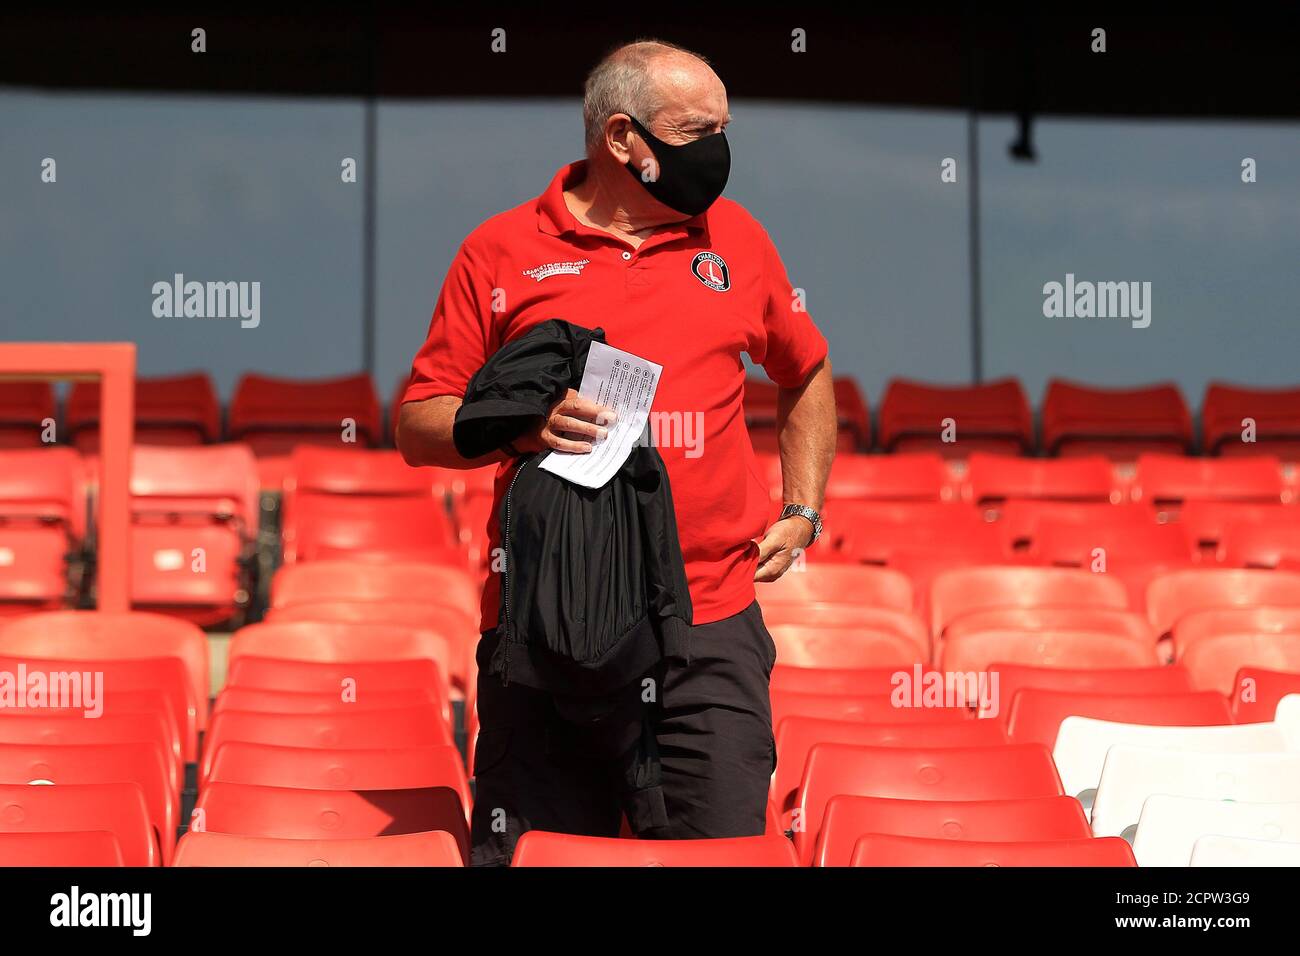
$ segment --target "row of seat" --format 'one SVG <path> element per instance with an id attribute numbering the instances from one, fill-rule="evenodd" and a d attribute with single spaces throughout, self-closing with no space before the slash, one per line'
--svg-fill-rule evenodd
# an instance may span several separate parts
<path id="1" fill-rule="evenodd" d="M 335 442 L 345 422 L 351 422 L 358 442 L 367 447 L 387 444 L 382 405 L 368 375 L 304 380 L 245 374 L 236 386 L 223 432 L 220 404 L 210 379 L 202 373 L 138 379 L 136 388 L 137 428 L 142 441 L 171 445 L 198 444 L 226 438 L 247 441 L 261 455 L 283 455 L 296 443 Z M 884 451 L 937 450 L 950 457 L 980 450 L 1019 454 L 1037 449 L 1033 413 L 1020 382 L 1009 378 L 972 386 L 946 386 L 900 379 L 891 380 L 883 394 L 876 437 L 866 401 L 854 380 L 840 377 L 835 383 L 842 451 L 868 451 L 875 444 Z M 1049 382 L 1042 404 L 1042 451 L 1049 455 L 1099 454 L 1129 460 L 1142 450 L 1182 454 L 1195 448 L 1191 413 L 1178 387 L 1168 383 L 1132 388 L 1104 388 L 1055 379 Z M 1300 450 L 1300 388 L 1269 389 L 1210 383 L 1201 406 L 1200 446 L 1208 454 L 1236 455 L 1265 449 L 1293 461 Z M 57 417 L 56 395 L 47 383 L 0 384 L 0 447 L 22 447 L 49 441 L 47 423 Z M 98 386 L 82 382 L 69 393 L 64 418 L 66 439 L 85 451 L 98 448 Z M 759 450 L 775 450 L 777 388 L 763 378 L 746 380 L 745 415 Z M 391 399 L 389 421 L 393 423 L 406 383 L 402 380 Z"/>

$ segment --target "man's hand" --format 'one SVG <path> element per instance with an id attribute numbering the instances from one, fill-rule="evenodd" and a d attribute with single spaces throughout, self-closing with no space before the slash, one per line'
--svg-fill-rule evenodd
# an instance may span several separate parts
<path id="1" fill-rule="evenodd" d="M 805 549 L 811 542 L 813 531 L 812 523 L 800 516 L 792 516 L 774 523 L 759 544 L 759 561 L 754 578 L 754 582 L 769 582 L 777 580 L 788 570 L 800 550 Z"/>
<path id="2" fill-rule="evenodd" d="M 579 395 L 575 389 L 569 389 L 565 397 L 554 404 L 546 417 L 535 431 L 514 441 L 515 448 L 522 452 L 539 452 L 547 449 L 580 454 L 590 453 L 593 440 L 606 438 L 607 432 L 604 426 L 614 423 L 616 412 Z"/>

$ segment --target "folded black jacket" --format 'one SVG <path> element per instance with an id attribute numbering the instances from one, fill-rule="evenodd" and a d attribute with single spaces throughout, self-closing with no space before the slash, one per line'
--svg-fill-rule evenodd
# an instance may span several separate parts
<path id="1" fill-rule="evenodd" d="M 502 679 L 566 695 L 604 695 L 639 679 L 664 656 L 688 658 L 688 637 L 692 611 L 667 471 L 659 454 L 643 436 L 619 471 L 600 489 L 578 486 L 537 467 L 550 452 L 523 456 L 500 507 L 502 559 L 499 640 L 490 667 Z M 499 448 L 533 429 L 568 389 L 579 387 L 591 341 L 604 341 L 604 334 L 553 318 L 499 349 L 471 380 L 454 422 L 453 438 L 459 454 L 472 459 Z"/>

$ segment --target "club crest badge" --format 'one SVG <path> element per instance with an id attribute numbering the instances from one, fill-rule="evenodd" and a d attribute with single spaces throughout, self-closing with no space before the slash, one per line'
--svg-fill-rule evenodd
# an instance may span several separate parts
<path id="1" fill-rule="evenodd" d="M 692 272 L 701 283 L 717 292 L 726 292 L 730 287 L 729 269 L 724 259 L 713 252 L 701 252 L 694 257 L 691 267 Z"/>

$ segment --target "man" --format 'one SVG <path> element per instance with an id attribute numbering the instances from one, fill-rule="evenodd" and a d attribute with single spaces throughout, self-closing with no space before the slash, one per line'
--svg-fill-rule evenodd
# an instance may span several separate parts
<path id="1" fill-rule="evenodd" d="M 697 441 L 657 443 L 669 474 L 694 612 L 689 661 L 667 667 L 654 697 L 654 733 L 662 763 L 662 824 L 639 834 L 657 839 L 762 835 L 769 778 L 776 762 L 767 685 L 777 652 L 755 601 L 755 583 L 776 580 L 820 531 L 819 512 L 835 445 L 836 420 L 827 345 L 795 295 L 776 250 L 763 228 L 738 204 L 720 197 L 731 163 L 724 131 L 730 120 L 725 87 L 702 57 L 667 43 L 641 40 L 615 49 L 587 77 L 584 105 L 587 159 L 560 169 L 542 196 L 486 221 L 465 240 L 443 286 L 426 342 L 415 358 L 398 425 L 397 443 L 408 464 L 464 468 L 499 462 L 490 540 L 499 543 L 496 515 L 518 454 L 550 449 L 583 453 L 604 435 L 609 413 L 571 391 L 526 440 L 475 461 L 459 457 L 452 442 L 452 425 L 469 379 L 500 346 L 550 317 L 605 331 L 609 344 L 664 366 L 653 412 L 671 421 L 701 421 Z M 473 863 L 507 864 L 518 836 L 528 828 L 615 837 L 621 816 L 616 784 L 580 729 L 564 724 L 546 694 L 483 674 L 479 683 Z M 768 527 L 772 508 L 743 422 L 744 352 L 779 386 L 778 423 L 785 516 Z M 479 662 L 489 660 L 499 611 L 499 579 L 493 574 L 485 588 Z"/>

